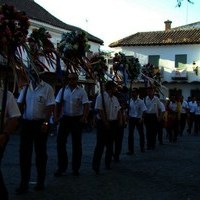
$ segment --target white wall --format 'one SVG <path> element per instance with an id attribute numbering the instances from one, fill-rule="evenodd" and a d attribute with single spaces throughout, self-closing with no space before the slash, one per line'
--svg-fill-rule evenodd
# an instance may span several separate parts
<path id="1" fill-rule="evenodd" d="M 200 82 L 200 45 L 194 44 L 196 45 L 177 45 L 155 46 L 145 46 L 119 47 L 114 49 L 115 52 L 121 52 L 125 54 L 125 55 L 137 57 L 142 65 L 144 65 L 148 63 L 148 56 L 151 55 L 160 55 L 159 67 L 163 67 L 163 81 L 169 82 L 173 82 L 169 84 L 165 84 L 165 86 L 169 89 L 175 89 L 173 88 L 181 89 L 183 94 L 184 98 L 186 98 L 190 95 L 190 91 L 193 89 L 199 89 L 198 82 Z M 184 66 L 186 67 L 188 80 L 186 81 L 177 81 L 180 83 L 174 83 L 176 82 L 172 80 L 172 72 L 176 69 L 175 66 L 175 55 L 179 55 L 177 54 L 186 54 L 187 56 L 187 64 Z M 193 61 L 195 61 L 197 67 L 198 66 L 198 72 L 197 76 L 193 70 Z M 193 83 L 195 80 L 197 83 Z"/>
<path id="2" fill-rule="evenodd" d="M 148 56 L 151 55 L 159 55 L 160 57 L 159 66 L 164 68 L 164 75 L 163 79 L 166 81 L 170 82 L 171 80 L 171 75 L 172 71 L 176 69 L 175 66 L 175 55 L 182 54 L 186 54 L 187 56 L 187 65 L 184 66 L 187 68 L 188 76 L 188 82 L 196 81 L 200 81 L 200 76 L 196 76 L 196 75 L 193 71 L 193 61 L 197 62 L 196 63 L 196 66 L 200 66 L 200 45 L 176 45 L 172 46 L 167 45 L 165 46 L 149 46 L 125 47 L 117 48 L 116 47 L 115 52 L 119 52 L 120 51 L 125 54 L 131 56 L 137 57 L 142 65 L 144 65 L 148 63 Z"/>
<path id="3" fill-rule="evenodd" d="M 31 24 L 30 33 L 31 33 L 33 28 L 37 28 L 37 29 L 41 27 L 47 28 L 46 29 L 50 34 L 52 36 L 51 40 L 55 46 L 56 46 L 59 41 L 61 40 L 61 36 L 64 32 L 65 33 L 69 32 L 64 29 L 59 28 L 52 26 L 48 24 L 42 23 L 37 21 L 31 20 Z M 93 42 L 89 41 L 88 43 L 89 43 L 91 47 L 90 50 L 95 53 L 98 53 L 100 48 L 100 44 Z"/>
<path id="4" fill-rule="evenodd" d="M 160 55 L 161 60 L 169 62 L 169 63 L 166 64 L 171 67 L 175 67 L 174 66 L 175 55 L 180 54 L 187 54 L 187 62 L 188 64 L 192 64 L 194 60 L 197 64 L 200 64 L 200 45 L 179 45 L 169 46 L 165 45 L 167 46 L 150 46 L 138 47 L 140 46 L 134 47 L 122 47 L 121 50 L 123 53 L 127 55 L 132 55 L 140 59 L 141 64 L 147 64 L 149 55 Z M 118 51 L 120 50 L 119 48 L 115 50 Z M 159 64 L 163 64 L 165 63 L 161 63 Z"/>

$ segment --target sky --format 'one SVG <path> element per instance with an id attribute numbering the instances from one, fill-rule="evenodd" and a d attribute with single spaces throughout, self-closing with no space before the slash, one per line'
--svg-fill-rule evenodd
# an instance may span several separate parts
<path id="1" fill-rule="evenodd" d="M 123 38 L 139 32 L 152 31 L 161 31 L 165 29 L 164 21 L 168 20 L 172 21 L 171 28 L 200 21 L 200 0 L 193 0 L 193 4 L 188 3 L 187 0 L 183 0 L 181 7 L 177 7 L 177 0 L 63 0 L 33 0 L 57 18 L 66 23 L 78 27 L 103 40 L 105 50 L 109 44 Z"/>

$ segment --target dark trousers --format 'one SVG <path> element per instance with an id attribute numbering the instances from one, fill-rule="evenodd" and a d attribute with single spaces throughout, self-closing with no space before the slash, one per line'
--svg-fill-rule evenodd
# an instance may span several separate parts
<path id="1" fill-rule="evenodd" d="M 122 146 L 124 134 L 124 127 L 125 126 L 116 124 L 116 127 L 117 129 L 114 135 L 114 147 L 113 152 L 115 161 L 118 161 L 122 150 Z"/>
<path id="2" fill-rule="evenodd" d="M 195 119 L 195 114 L 194 113 L 190 113 L 189 116 L 189 123 L 188 134 L 192 134 L 192 130 Z"/>
<path id="3" fill-rule="evenodd" d="M 185 128 L 186 127 L 187 119 L 187 113 L 181 113 L 180 118 L 180 136 L 182 136 Z"/>
<path id="4" fill-rule="evenodd" d="M 109 128 L 105 126 L 105 125 L 101 120 L 97 120 L 96 128 L 97 132 L 96 144 L 93 157 L 92 166 L 95 171 L 98 171 L 100 167 L 101 161 L 102 156 L 104 151 L 104 148 L 106 148 L 105 157 L 105 167 L 109 169 L 111 164 L 113 152 L 113 144 L 118 125 L 118 121 L 117 120 L 115 121 L 109 122 Z"/>
<path id="5" fill-rule="evenodd" d="M 68 167 L 68 155 L 66 146 L 67 142 L 67 138 L 71 132 L 72 146 L 72 168 L 73 172 L 78 172 L 80 168 L 81 164 L 82 154 L 82 135 L 83 125 L 80 120 L 82 116 L 71 117 L 65 116 L 61 119 L 58 131 L 57 140 L 57 145 L 58 165 L 58 170 L 62 171 L 64 172 Z"/>
<path id="6" fill-rule="evenodd" d="M 8 194 L 8 193 L 4 180 L 3 175 L 1 169 L 1 162 L 3 158 L 3 155 L 5 147 L 0 147 L 0 199 L 3 200 L 7 200 L 9 199 Z"/>
<path id="7" fill-rule="evenodd" d="M 159 144 L 163 144 L 163 124 L 164 124 L 163 120 L 159 121 L 158 120 L 157 126 L 158 138 Z"/>
<path id="8" fill-rule="evenodd" d="M 146 134 L 147 144 L 147 149 L 155 149 L 156 144 L 157 128 L 157 121 L 158 123 L 157 115 L 155 114 L 146 114 L 145 117 Z"/>
<path id="9" fill-rule="evenodd" d="M 142 151 L 144 151 L 144 141 L 145 143 L 144 134 L 143 122 L 141 122 L 139 118 L 137 118 L 131 117 L 129 120 L 129 126 L 128 143 L 128 150 L 129 152 L 134 153 L 134 131 L 136 126 L 139 135 L 140 145 L 141 152 Z"/>
<path id="10" fill-rule="evenodd" d="M 177 141 L 177 139 L 179 131 L 179 121 L 178 114 L 176 112 L 172 112 L 168 114 L 168 119 L 169 117 L 168 121 L 169 120 L 167 129 L 166 129 L 168 133 L 169 141 L 171 143 L 176 143 Z"/>
<path id="11" fill-rule="evenodd" d="M 21 179 L 21 187 L 28 187 L 28 184 L 30 180 L 31 174 L 32 157 L 33 149 L 35 150 L 35 161 L 37 172 L 37 182 L 43 184 L 45 180 L 46 175 L 46 171 L 47 159 L 48 158 L 47 153 L 47 143 L 48 133 L 41 132 L 41 127 L 43 122 L 42 120 L 38 121 L 30 120 L 22 120 L 22 123 L 20 135 L 20 159 Z"/>
<path id="12" fill-rule="evenodd" d="M 195 115 L 195 119 L 194 124 L 195 134 L 198 134 L 200 130 L 200 115 Z"/>

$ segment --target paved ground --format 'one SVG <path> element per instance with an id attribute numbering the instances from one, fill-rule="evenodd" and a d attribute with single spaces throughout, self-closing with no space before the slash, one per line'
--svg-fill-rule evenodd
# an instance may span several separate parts
<path id="1" fill-rule="evenodd" d="M 123 144 L 123 150 L 120 163 L 112 163 L 112 171 L 106 171 L 102 161 L 101 174 L 96 176 L 91 169 L 91 163 L 95 142 L 95 132 L 84 133 L 83 138 L 83 156 L 81 169 L 79 178 L 71 175 L 71 167 L 65 177 L 55 178 L 53 174 L 56 168 L 56 136 L 49 137 L 48 149 L 49 154 L 46 190 L 41 192 L 35 192 L 33 189 L 35 182 L 35 165 L 32 166 L 32 179 L 30 185 L 30 192 L 22 196 L 17 196 L 13 193 L 19 182 L 19 164 L 18 160 L 19 136 L 14 134 L 7 147 L 6 153 L 2 165 L 4 175 L 10 194 L 10 199 L 13 200 L 96 200 L 200 200 L 200 136 L 189 136 L 185 135 L 180 137 L 177 144 L 168 144 L 166 139 L 165 145 L 157 145 L 157 148 L 153 151 L 140 152 L 137 137 L 136 155 L 132 156 L 125 155 L 127 148 L 127 129 Z M 70 140 L 69 141 L 68 149 L 71 149 Z"/>

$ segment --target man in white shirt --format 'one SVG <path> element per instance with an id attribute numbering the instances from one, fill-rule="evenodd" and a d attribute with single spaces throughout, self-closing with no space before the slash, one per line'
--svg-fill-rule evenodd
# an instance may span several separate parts
<path id="1" fill-rule="evenodd" d="M 157 128 L 157 123 L 159 119 L 158 116 L 160 111 L 161 113 L 165 112 L 161 109 L 163 108 L 161 104 L 159 99 L 155 94 L 154 88 L 150 87 L 148 87 L 147 90 L 147 96 L 144 100 L 147 109 L 145 113 L 145 121 L 146 131 L 147 145 L 147 149 L 150 150 L 154 150 L 156 145 Z"/>
<path id="2" fill-rule="evenodd" d="M 55 102 L 54 91 L 52 86 L 40 79 L 39 75 L 32 71 L 33 79 L 31 80 L 29 85 L 24 87 L 20 93 L 17 101 L 19 106 L 22 111 L 22 116 L 20 136 L 20 163 L 21 181 L 19 187 L 16 191 L 16 194 L 22 194 L 28 191 L 31 174 L 32 157 L 33 149 L 34 147 L 36 157 L 37 179 L 37 183 L 34 189 L 37 190 L 43 190 L 45 187 L 46 170 L 47 160 L 47 144 L 49 125 L 49 120 L 51 116 L 54 109 Z"/>
<path id="3" fill-rule="evenodd" d="M 129 111 L 129 126 L 128 145 L 128 150 L 127 155 L 131 155 L 134 154 L 134 131 L 135 127 L 136 127 L 139 134 L 140 142 L 140 148 L 141 152 L 143 152 L 145 151 L 144 146 L 145 140 L 144 136 L 143 117 L 144 113 L 147 109 L 145 105 L 143 100 L 139 98 L 139 92 L 137 88 L 133 88 L 132 91 L 132 95 L 130 100 Z"/>
<path id="4" fill-rule="evenodd" d="M 103 97 L 101 93 L 97 96 L 95 104 L 95 108 L 97 112 L 97 121 L 96 125 L 97 133 L 97 139 L 95 148 L 93 156 L 92 167 L 94 171 L 95 171 L 97 175 L 99 173 L 101 160 L 104 149 L 104 147 L 106 147 L 105 160 L 105 165 L 107 170 L 111 169 L 111 164 L 113 152 L 113 144 L 115 136 L 116 135 L 118 130 L 118 126 L 122 123 L 122 120 L 120 111 L 121 107 L 119 102 L 116 96 L 113 95 L 115 90 L 115 86 L 113 82 L 112 81 L 108 81 L 105 85 L 105 91 L 103 91 Z"/>
<path id="5" fill-rule="evenodd" d="M 194 134 L 197 135 L 199 134 L 200 130 L 200 99 L 198 99 L 197 102 L 197 104 L 194 110 L 195 110 L 194 113 L 195 113 L 194 128 Z"/>
<path id="6" fill-rule="evenodd" d="M 57 177 L 64 175 L 68 167 L 68 155 L 66 147 L 67 138 L 71 132 L 72 144 L 72 171 L 73 175 L 78 176 L 79 174 L 79 170 L 81 165 L 82 153 L 82 135 L 83 125 L 87 123 L 88 116 L 89 112 L 89 103 L 88 96 L 85 90 L 78 85 L 78 75 L 74 73 L 69 73 L 67 79 L 68 83 L 63 89 L 62 87 L 56 97 L 55 118 L 55 122 L 59 122 L 59 127 L 57 137 L 57 146 L 58 166 L 58 170 L 53 174 Z"/>
<path id="7" fill-rule="evenodd" d="M 184 99 L 182 95 L 180 98 L 181 107 L 180 120 L 180 136 L 182 136 L 187 123 L 187 118 L 189 106 L 188 108 L 188 102 L 185 100 Z"/>
<path id="8" fill-rule="evenodd" d="M 5 94 L 4 93 L 2 89 L 0 87 L 0 119 L 3 124 L 1 124 L 0 137 L 0 165 L 2 160 L 4 151 L 9 138 L 9 136 L 16 128 L 18 124 L 18 118 L 19 118 L 21 114 L 18 107 L 15 99 L 12 93 L 8 91 L 5 97 L 3 94 Z M 2 173 L 0 168 L 0 198 L 3 200 L 8 200 L 8 192 L 5 185 Z M 3 106 L 5 106 L 5 112 L 4 119 L 2 119 L 2 115 Z M 7 103 L 4 102 L 3 104 L 3 98 L 6 102 Z M 2 105 L 5 103 L 7 105 Z"/>
<path id="9" fill-rule="evenodd" d="M 188 102 L 189 112 L 189 122 L 188 126 L 189 124 L 188 130 L 188 134 L 191 135 L 192 133 L 193 126 L 195 118 L 195 107 L 197 106 L 196 97 L 194 96 L 192 96 L 191 101 Z"/>

